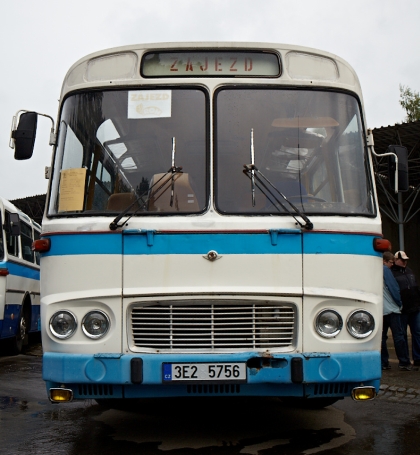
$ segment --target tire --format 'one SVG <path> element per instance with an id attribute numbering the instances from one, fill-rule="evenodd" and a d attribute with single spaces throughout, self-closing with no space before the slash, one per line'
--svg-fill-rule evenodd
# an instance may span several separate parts
<path id="1" fill-rule="evenodd" d="M 19 316 L 19 321 L 16 335 L 8 341 L 9 346 L 7 351 L 9 355 L 17 355 L 21 353 L 24 345 L 27 344 L 28 334 L 27 335 L 28 329 L 27 321 L 25 313 L 22 308 L 21 312 Z"/>

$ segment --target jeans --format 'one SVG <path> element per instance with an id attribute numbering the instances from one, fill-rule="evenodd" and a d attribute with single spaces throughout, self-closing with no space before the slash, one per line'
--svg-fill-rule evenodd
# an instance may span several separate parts
<path id="1" fill-rule="evenodd" d="M 406 327 L 406 323 L 404 326 L 402 315 L 398 313 L 391 313 L 383 317 L 382 345 L 381 348 L 381 362 L 383 367 L 389 365 L 389 355 L 386 343 L 388 336 L 387 337 L 388 330 L 390 327 L 392 334 L 396 353 L 400 366 L 406 366 L 411 364 L 409 356 L 409 352 L 407 340 Z"/>
<path id="2" fill-rule="evenodd" d="M 412 355 L 414 361 L 420 362 L 420 312 L 419 311 L 415 312 L 406 314 L 402 314 L 402 322 L 404 330 L 405 337 L 407 341 L 407 326 L 411 327 L 410 328 L 412 339 Z"/>

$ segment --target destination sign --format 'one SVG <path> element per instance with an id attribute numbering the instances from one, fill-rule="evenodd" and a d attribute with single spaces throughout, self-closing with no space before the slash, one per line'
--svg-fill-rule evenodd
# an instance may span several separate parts
<path id="1" fill-rule="evenodd" d="M 189 51 L 180 51 L 172 52 L 154 52 L 145 54 L 142 61 L 141 70 L 141 74 L 145 77 L 241 77 L 245 76 L 252 77 L 278 77 L 280 74 L 280 65 L 278 56 L 274 53 L 262 52 L 228 51 L 201 51 L 197 52 Z"/>

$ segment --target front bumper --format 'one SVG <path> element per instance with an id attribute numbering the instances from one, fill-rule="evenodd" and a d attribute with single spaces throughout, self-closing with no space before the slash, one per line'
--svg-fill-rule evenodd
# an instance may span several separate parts
<path id="1" fill-rule="evenodd" d="M 314 397 L 341 397 L 350 396 L 353 388 L 361 385 L 374 387 L 378 392 L 381 374 L 380 352 L 375 351 L 352 353 L 325 353 L 277 354 L 267 357 L 251 352 L 228 354 L 138 354 L 134 355 L 110 354 L 77 354 L 45 353 L 43 357 L 43 378 L 47 384 L 47 388 L 64 387 L 72 390 L 74 398 L 119 398 L 172 397 L 198 395 L 275 396 Z M 247 383 L 224 382 L 220 383 L 163 383 L 162 364 L 170 362 L 184 363 L 204 362 L 216 363 L 247 362 Z"/>

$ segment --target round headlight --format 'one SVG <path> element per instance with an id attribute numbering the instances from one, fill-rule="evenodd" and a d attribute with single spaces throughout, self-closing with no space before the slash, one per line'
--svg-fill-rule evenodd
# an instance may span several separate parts
<path id="1" fill-rule="evenodd" d="M 71 337 L 75 332 L 77 328 L 77 321 L 75 316 L 71 312 L 67 310 L 62 310 L 64 311 L 57 312 L 51 317 L 49 327 L 50 325 L 50 330 L 54 336 L 61 339 L 65 339 Z"/>
<path id="2" fill-rule="evenodd" d="M 362 310 L 356 310 L 349 315 L 347 322 L 347 328 L 349 332 L 353 337 L 358 338 L 365 338 L 369 336 L 373 331 L 375 327 L 374 319 L 372 315 L 366 311 Z"/>
<path id="3" fill-rule="evenodd" d="M 315 322 L 315 328 L 318 333 L 322 336 L 328 338 L 336 337 L 342 328 L 343 322 L 341 317 L 335 310 L 327 309 L 321 311 L 317 316 Z"/>
<path id="4" fill-rule="evenodd" d="M 95 310 L 90 312 L 85 315 L 82 321 L 82 329 L 85 335 L 90 338 L 95 339 L 100 338 L 106 334 L 108 330 L 110 325 L 110 321 L 107 315 L 103 312 L 99 310 Z"/>

